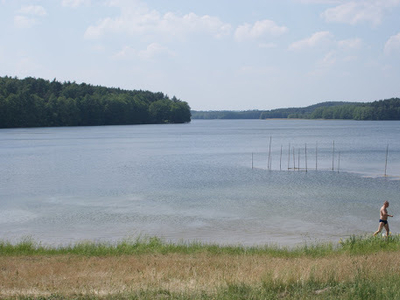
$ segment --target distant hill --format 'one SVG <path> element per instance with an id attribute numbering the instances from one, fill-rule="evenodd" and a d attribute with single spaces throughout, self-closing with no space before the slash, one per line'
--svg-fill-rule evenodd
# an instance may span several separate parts
<path id="1" fill-rule="evenodd" d="M 311 118 L 311 114 L 321 109 L 330 109 L 339 107 L 343 107 L 349 105 L 359 105 L 360 103 L 351 102 L 335 101 L 331 101 L 327 102 L 323 102 L 305 107 L 295 108 L 286 108 L 276 109 L 268 111 L 264 111 L 260 116 L 261 119 L 276 118 Z"/>
<path id="2" fill-rule="evenodd" d="M 400 120 L 400 98 L 390 98 L 392 99 L 381 100 L 368 103 L 332 101 L 319 103 L 305 107 L 295 108 L 283 108 L 264 111 L 257 110 L 241 111 L 192 111 L 192 119 L 269 119 L 273 118 L 282 119 L 292 118 L 315 119 L 342 119 L 365 120 Z"/>
<path id="3" fill-rule="evenodd" d="M 0 77 L 0 128 L 25 127 L 74 126 L 119 125 L 165 123 L 181 123 L 190 122 L 191 118 L 189 104 L 174 97 L 170 98 L 162 93 L 139 90 L 124 90 L 117 88 L 110 88 L 82 83 L 51 81 L 29 77 L 24 79 L 8 77 Z"/>

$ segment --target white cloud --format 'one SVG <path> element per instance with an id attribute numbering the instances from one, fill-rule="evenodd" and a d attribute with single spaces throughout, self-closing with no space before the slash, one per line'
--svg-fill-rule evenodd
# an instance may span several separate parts
<path id="1" fill-rule="evenodd" d="M 30 28 L 38 24 L 38 18 L 45 17 L 47 14 L 46 10 L 41 6 L 29 5 L 31 6 L 24 6 L 19 9 L 17 13 L 19 14 L 14 17 L 14 25 L 18 28 L 27 29 L 25 28 Z"/>
<path id="2" fill-rule="evenodd" d="M 114 59 L 122 59 L 122 60 L 131 58 L 132 57 L 137 55 L 137 51 L 133 48 L 129 46 L 125 46 L 124 48 L 113 56 Z"/>
<path id="3" fill-rule="evenodd" d="M 337 56 L 336 51 L 329 51 L 320 62 L 320 65 L 324 67 L 329 67 L 335 64 L 337 60 Z"/>
<path id="4" fill-rule="evenodd" d="M 158 56 L 166 55 L 169 56 L 174 56 L 175 54 L 166 47 L 161 45 L 158 43 L 150 43 L 144 50 L 138 51 L 132 47 L 128 46 L 124 47 L 121 51 L 116 54 L 115 54 L 113 58 L 119 60 L 124 60 L 131 59 L 137 57 L 138 57 L 145 60 L 150 60 Z"/>
<path id="5" fill-rule="evenodd" d="M 389 40 L 385 43 L 384 50 L 385 54 L 390 54 L 394 52 L 400 53 L 400 32 L 396 35 L 394 35 L 389 38 Z"/>
<path id="6" fill-rule="evenodd" d="M 359 38 L 352 38 L 354 39 L 349 39 L 338 41 L 338 47 L 342 49 L 354 50 L 359 49 L 361 48 L 362 44 L 362 40 Z"/>
<path id="7" fill-rule="evenodd" d="M 182 17 L 178 16 L 173 13 L 167 13 L 161 18 L 161 22 L 159 25 L 159 30 L 168 33 L 172 33 L 177 32 L 181 34 L 191 33 L 196 32 L 203 32 L 211 35 L 218 38 L 229 34 L 231 30 L 231 24 L 223 23 L 219 18 L 210 16 L 209 15 L 199 16 L 193 13 L 186 14 Z"/>
<path id="8" fill-rule="evenodd" d="M 91 0 L 63 0 L 62 2 L 62 6 L 66 7 L 70 7 L 75 8 L 82 6 L 90 6 L 91 2 Z"/>
<path id="9" fill-rule="evenodd" d="M 332 50 L 325 54 L 322 58 L 323 59 L 318 59 L 310 72 L 308 72 L 308 75 L 316 77 L 321 76 L 323 76 L 329 73 L 332 69 L 337 64 L 340 59 L 339 60 L 338 54 L 336 50 Z"/>
<path id="10" fill-rule="evenodd" d="M 356 61 L 360 49 L 362 49 L 362 40 L 359 38 L 355 38 L 337 41 L 332 34 L 326 31 L 321 32 L 317 32 L 310 37 L 293 43 L 289 46 L 289 50 L 302 50 L 318 48 L 327 51 L 323 56 L 316 60 L 315 69 L 310 73 L 314 75 L 321 75 L 333 69 L 337 65 L 343 66 L 343 63 L 348 63 Z"/>
<path id="11" fill-rule="evenodd" d="M 370 22 L 375 26 L 381 23 L 382 20 L 386 11 L 400 4 L 400 0 L 363 0 L 359 1 L 349 1 L 335 7 L 326 10 L 320 15 L 328 22 L 344 23 L 354 25 L 359 23 Z"/>
<path id="12" fill-rule="evenodd" d="M 162 34 L 170 36 L 180 36 L 193 33 L 205 33 L 218 38 L 231 33 L 231 25 L 223 22 L 219 18 L 207 15 L 201 16 L 191 13 L 181 16 L 171 12 L 162 15 L 158 11 L 149 9 L 145 4 L 138 1 L 109 1 L 109 5 L 121 9 L 121 15 L 115 18 L 106 18 L 99 21 L 97 25 L 92 25 L 86 31 L 85 38 L 98 38 L 108 33 L 116 33 L 136 35 L 137 34 Z"/>
<path id="13" fill-rule="evenodd" d="M 322 32 L 318 32 L 314 33 L 311 37 L 292 43 L 289 47 L 289 50 L 301 50 L 309 48 L 313 48 L 317 47 L 322 46 L 328 43 L 331 43 L 332 39 L 332 35 L 330 32 L 326 31 L 320 31 Z"/>
<path id="14" fill-rule="evenodd" d="M 237 41 L 243 41 L 251 39 L 256 39 L 262 37 L 266 35 L 273 36 L 278 36 L 284 34 L 289 30 L 284 26 L 278 26 L 274 21 L 268 20 L 261 20 L 263 21 L 258 21 L 253 24 L 255 25 L 247 24 L 247 23 L 238 27 L 235 32 L 235 37 Z"/>
<path id="15" fill-rule="evenodd" d="M 25 16 L 18 15 L 14 17 L 14 25 L 18 28 L 24 29 L 33 27 L 33 26 L 37 24 L 37 20 L 34 18 L 29 17 Z"/>
<path id="16" fill-rule="evenodd" d="M 41 6 L 38 6 L 32 5 L 30 6 L 23 6 L 18 12 L 19 14 L 37 16 L 42 17 L 47 15 L 47 13 L 45 9 Z"/>
<path id="17" fill-rule="evenodd" d="M 107 31 L 112 31 L 112 27 L 116 25 L 111 24 L 113 23 L 113 22 L 111 18 L 105 18 L 107 19 L 103 19 L 98 25 L 94 26 L 89 26 L 89 27 L 84 34 L 85 38 L 91 39 L 95 39 L 99 38 Z"/>
<path id="18" fill-rule="evenodd" d="M 141 51 L 138 53 L 139 57 L 143 58 L 144 59 L 151 59 L 159 55 L 164 55 L 172 56 L 174 55 L 173 52 L 168 49 L 168 48 L 161 45 L 157 43 L 151 43 L 153 44 L 149 44 L 146 49 Z"/>

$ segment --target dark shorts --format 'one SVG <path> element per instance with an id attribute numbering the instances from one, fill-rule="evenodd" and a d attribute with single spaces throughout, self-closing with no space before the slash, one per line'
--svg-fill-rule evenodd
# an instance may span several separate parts
<path id="1" fill-rule="evenodd" d="M 385 220 L 380 219 L 379 222 L 381 222 L 385 225 L 389 224 L 388 223 L 388 222 L 389 221 Z"/>

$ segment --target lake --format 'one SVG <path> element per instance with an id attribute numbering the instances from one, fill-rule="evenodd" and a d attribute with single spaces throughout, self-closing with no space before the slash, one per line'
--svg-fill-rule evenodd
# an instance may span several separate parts
<path id="1" fill-rule="evenodd" d="M 390 201 L 389 213 L 396 216 L 389 221 L 393 233 L 399 232 L 400 222 L 400 121 L 254 120 L 194 120 L 189 124 L 45 128 L 0 129 L 0 239 L 16 242 L 29 236 L 45 245 L 69 244 L 84 240 L 101 241 L 119 241 L 140 236 L 157 236 L 171 242 L 196 241 L 209 243 L 250 245 L 273 244 L 284 246 L 325 241 L 336 242 L 353 234 L 372 234 L 378 227 L 379 209 L 385 200 Z"/>

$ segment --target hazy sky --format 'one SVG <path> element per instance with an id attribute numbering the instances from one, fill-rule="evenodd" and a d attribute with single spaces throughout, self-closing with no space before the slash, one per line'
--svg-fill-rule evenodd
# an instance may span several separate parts
<path id="1" fill-rule="evenodd" d="M 248 0 L 244 1 L 234 0 L 0 0 L 0 76 L 35 77 L 51 80 L 84 82 L 89 84 L 161 92 L 188 102 L 193 110 L 239 110 L 305 106 L 325 101 L 371 101 L 400 96 L 400 0 Z"/>

